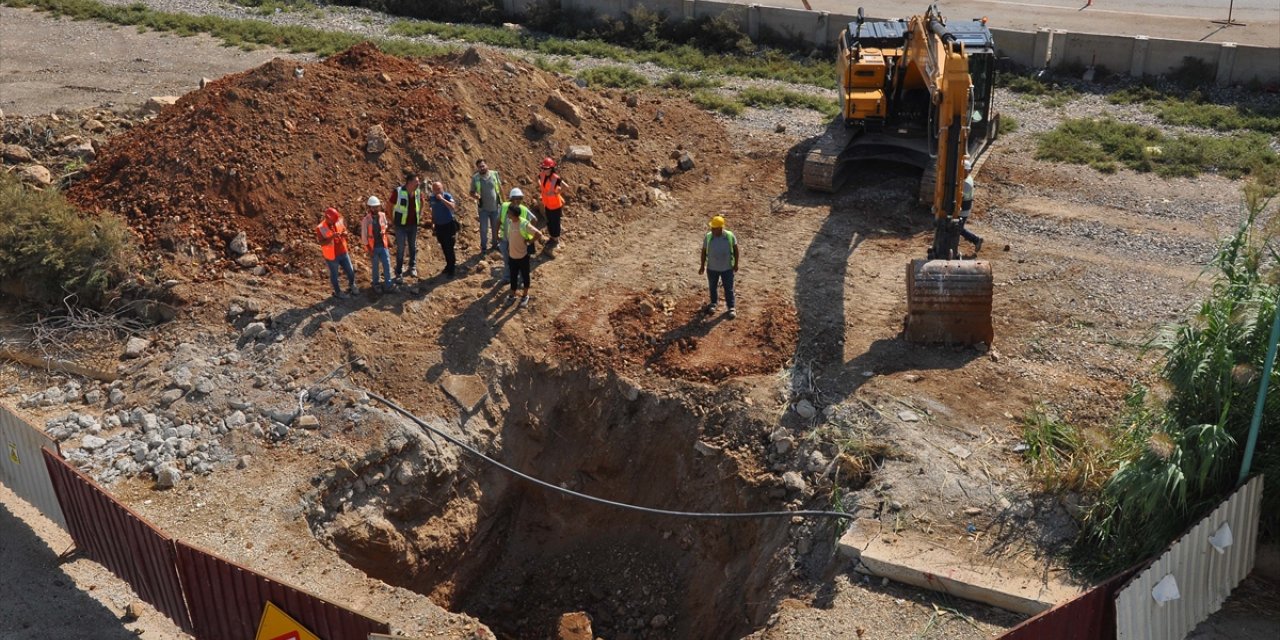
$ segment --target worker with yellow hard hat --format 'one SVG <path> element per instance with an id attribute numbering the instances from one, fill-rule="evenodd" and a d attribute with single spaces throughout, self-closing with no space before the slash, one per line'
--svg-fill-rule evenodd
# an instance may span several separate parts
<path id="1" fill-rule="evenodd" d="M 709 220 L 709 229 L 702 242 L 699 274 L 706 273 L 710 292 L 710 301 L 703 311 L 708 314 L 714 313 L 718 304 L 718 284 L 723 283 L 728 319 L 736 318 L 734 286 L 734 278 L 739 266 L 739 253 L 735 235 L 727 229 L 724 216 L 718 215 Z"/>

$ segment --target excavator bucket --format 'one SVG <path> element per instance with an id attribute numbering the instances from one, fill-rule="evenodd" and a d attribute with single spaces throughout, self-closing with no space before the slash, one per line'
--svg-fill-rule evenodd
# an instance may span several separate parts
<path id="1" fill-rule="evenodd" d="M 907 267 L 908 314 L 906 319 L 905 336 L 909 342 L 924 343 L 951 343 L 974 344 L 980 342 L 991 344 L 993 338 L 992 311 L 993 278 L 990 263 L 984 260 L 917 260 L 910 261 Z"/>

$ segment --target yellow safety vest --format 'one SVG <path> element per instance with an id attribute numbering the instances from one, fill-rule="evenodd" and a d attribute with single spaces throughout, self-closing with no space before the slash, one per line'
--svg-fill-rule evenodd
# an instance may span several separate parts
<path id="1" fill-rule="evenodd" d="M 409 192 L 402 186 L 397 188 L 397 201 L 393 209 L 393 215 L 398 225 L 405 225 L 407 222 L 407 216 L 409 208 Z M 413 195 L 416 205 L 415 209 L 417 212 L 420 224 L 423 214 L 421 192 L 421 186 L 413 191 Z"/>
<path id="2" fill-rule="evenodd" d="M 733 250 L 736 248 L 736 239 L 733 233 L 725 228 L 724 233 L 729 241 L 731 253 L 731 266 L 736 266 L 737 257 Z M 709 248 L 711 240 L 713 237 L 713 232 L 707 232 L 704 243 L 704 250 L 709 256 Z"/>
<path id="3" fill-rule="evenodd" d="M 529 220 L 530 210 L 523 205 L 519 205 L 519 232 L 526 242 L 532 242 L 534 235 L 529 229 L 531 224 Z M 507 218 L 508 212 L 511 202 L 504 202 L 501 208 L 499 222 L 499 236 L 500 240 L 507 240 Z"/>

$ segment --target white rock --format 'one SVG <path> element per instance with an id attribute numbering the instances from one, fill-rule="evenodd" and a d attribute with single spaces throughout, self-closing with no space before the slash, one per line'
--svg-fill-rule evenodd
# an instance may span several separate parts
<path id="1" fill-rule="evenodd" d="M 150 345 L 150 341 L 140 337 L 131 337 L 126 343 L 123 355 L 123 358 L 130 359 L 139 357 Z"/>
<path id="2" fill-rule="evenodd" d="M 793 471 L 789 471 L 783 474 L 783 481 L 786 488 L 791 491 L 800 492 L 804 492 L 807 486 L 803 478 L 799 472 Z"/>
<path id="3" fill-rule="evenodd" d="M 904 422 L 917 422 L 920 420 L 920 416 L 913 411 L 909 410 L 902 410 L 897 415 L 898 419 Z"/>
<path id="4" fill-rule="evenodd" d="M 158 113 L 166 107 L 176 104 L 178 96 L 155 96 L 148 99 L 143 106 L 143 111 L 154 113 Z"/>
<path id="5" fill-rule="evenodd" d="M 237 256 L 241 256 L 248 253 L 249 249 L 245 232 L 241 231 L 230 241 L 228 247 L 231 252 Z"/>
<path id="6" fill-rule="evenodd" d="M 254 322 L 247 325 L 242 331 L 241 338 L 253 339 L 258 337 L 267 332 L 266 325 L 262 322 Z"/>
<path id="7" fill-rule="evenodd" d="M 156 487 L 162 489 L 167 489 L 176 486 L 181 479 L 181 472 L 176 468 L 170 465 L 165 465 L 156 471 L 157 480 Z"/>
<path id="8" fill-rule="evenodd" d="M 53 179 L 52 173 L 45 167 L 40 165 L 30 165 L 22 167 L 17 173 L 20 179 L 26 182 L 32 183 L 42 187 L 51 186 Z"/>
<path id="9" fill-rule="evenodd" d="M 92 435 L 86 435 L 81 442 L 81 448 L 88 451 L 94 451 L 106 445 L 106 440 L 100 437 Z"/>

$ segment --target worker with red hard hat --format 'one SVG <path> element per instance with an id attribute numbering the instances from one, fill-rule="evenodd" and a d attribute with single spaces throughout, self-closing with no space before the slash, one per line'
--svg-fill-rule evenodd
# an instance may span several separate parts
<path id="1" fill-rule="evenodd" d="M 324 211 L 324 218 L 315 229 L 317 240 L 321 246 L 324 259 L 328 268 L 331 283 L 335 297 L 342 297 L 343 293 L 339 285 L 338 271 L 340 267 L 345 272 L 348 282 L 348 295 L 355 296 L 358 292 L 355 283 L 355 271 L 348 250 L 348 235 L 347 228 L 340 212 L 336 208 L 330 207 Z"/>
<path id="2" fill-rule="evenodd" d="M 556 163 L 551 157 L 547 157 L 542 160 L 538 180 L 538 184 L 548 232 L 550 239 L 547 244 L 547 249 L 552 250 L 559 246 L 562 227 L 562 211 L 564 204 L 562 189 L 566 184 L 562 177 L 556 172 Z"/>

